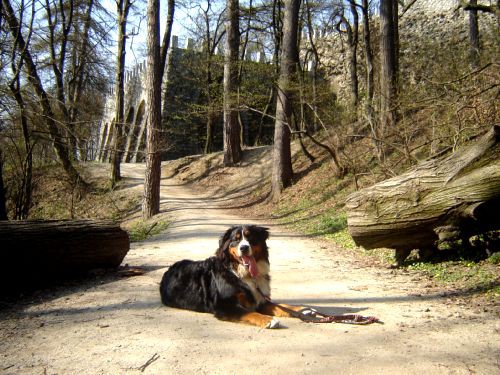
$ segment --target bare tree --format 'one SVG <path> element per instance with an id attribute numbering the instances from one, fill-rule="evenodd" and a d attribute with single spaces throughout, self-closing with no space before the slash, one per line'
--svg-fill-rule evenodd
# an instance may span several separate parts
<path id="1" fill-rule="evenodd" d="M 356 2 L 353 0 L 348 0 L 350 9 L 351 17 L 346 17 L 343 9 L 337 28 L 339 32 L 345 32 L 347 35 L 347 39 L 349 47 L 349 58 L 348 63 L 350 76 L 350 80 L 351 102 L 353 107 L 356 108 L 359 101 L 359 89 L 357 69 L 357 53 L 359 38 L 359 17 L 356 6 Z M 343 30 L 341 27 L 343 24 Z"/>
<path id="2" fill-rule="evenodd" d="M 146 119 L 147 123 L 146 150 L 146 167 L 144 187 L 144 197 L 142 207 L 142 214 L 145 219 L 149 218 L 158 213 L 159 213 L 160 197 L 161 161 L 161 91 L 164 67 L 165 62 L 169 47 L 169 38 L 173 22 L 174 2 L 168 4 L 169 12 L 173 12 L 166 17 L 169 19 L 165 33 L 167 40 L 164 38 L 163 48 L 160 48 L 160 41 L 159 0 L 149 0 L 147 10 L 147 28 L 148 34 L 147 43 L 148 51 L 146 80 L 147 82 L 147 100 Z"/>
<path id="3" fill-rule="evenodd" d="M 241 160 L 242 154 L 240 139 L 240 125 L 238 119 L 238 112 L 237 108 L 238 98 L 238 66 L 240 37 L 239 24 L 239 0 L 227 0 L 227 9 L 228 19 L 226 22 L 226 41 L 225 52 L 224 75 L 224 123 L 223 130 L 224 166 L 234 166 Z"/>
<path id="4" fill-rule="evenodd" d="M 277 95 L 277 88 L 274 83 L 277 79 L 279 75 L 280 55 L 282 39 L 282 0 L 273 0 L 272 11 L 272 20 L 271 24 L 272 28 L 272 35 L 274 43 L 272 61 L 274 69 L 273 83 L 270 88 L 267 102 L 262 114 L 254 144 L 256 145 L 260 144 L 262 137 L 262 133 L 264 122 L 276 99 Z"/>
<path id="5" fill-rule="evenodd" d="M 362 0 L 361 6 L 363 21 L 363 34 L 365 53 L 366 77 L 365 81 L 366 89 L 365 110 L 365 114 L 372 131 L 372 136 L 376 138 L 375 127 L 375 120 L 373 108 L 374 84 L 374 73 L 373 54 L 371 42 L 370 22 L 369 15 L 368 0 Z"/>
<path id="6" fill-rule="evenodd" d="M 169 94 L 172 87 L 173 77 L 172 78 L 173 64 L 173 60 L 174 54 L 170 47 L 172 28 L 174 20 L 175 4 L 175 0 L 168 0 L 167 5 L 167 12 L 166 27 L 163 36 L 162 45 L 160 51 L 160 68 L 159 76 L 162 77 L 162 107 L 161 111 L 162 125 L 166 120 L 172 108 L 170 104 L 172 98 Z"/>
<path id="7" fill-rule="evenodd" d="M 5 195 L 5 191 L 3 179 L 3 168 L 4 162 L 1 148 L 0 151 L 0 220 L 8 220 L 6 205 Z"/>
<path id="8" fill-rule="evenodd" d="M 11 68 L 13 72 L 13 76 L 9 83 L 9 87 L 14 97 L 19 109 L 19 120 L 22 131 L 24 143 L 24 160 L 20 160 L 22 175 L 20 183 L 21 185 L 18 192 L 18 196 L 15 203 L 15 208 L 14 219 L 27 219 L 31 205 L 32 197 L 33 153 L 33 146 L 31 140 L 28 122 L 25 99 L 21 90 L 20 73 L 22 66 L 22 58 L 16 62 L 16 49 L 14 45 L 12 52 Z"/>
<path id="9" fill-rule="evenodd" d="M 86 185 L 80 175 L 74 167 L 71 160 L 67 145 L 57 125 L 55 113 L 51 106 L 51 100 L 43 84 L 29 46 L 22 32 L 22 28 L 9 0 L 2 0 L 2 12 L 8 25 L 11 36 L 16 41 L 15 45 L 23 61 L 27 74 L 28 81 L 33 88 L 39 100 L 43 116 L 50 135 L 55 153 L 70 181 L 73 186 L 83 187 Z M 28 35 L 32 33 L 31 26 L 28 31 Z"/>
<path id="10" fill-rule="evenodd" d="M 74 45 L 71 57 L 70 77 L 67 81 L 68 91 L 68 102 L 69 124 L 71 124 L 70 137 L 70 143 L 72 148 L 73 158 L 77 154 L 76 150 L 77 136 L 76 125 L 80 107 L 80 103 L 84 89 L 87 69 L 90 61 L 90 50 L 92 49 L 90 43 L 90 34 L 92 27 L 92 16 L 94 9 L 94 0 L 87 0 L 88 3 L 85 10 L 82 21 L 83 25 L 83 31 L 81 35 L 75 27 Z M 80 146 L 80 160 L 86 161 L 87 155 Z"/>
<path id="11" fill-rule="evenodd" d="M 387 136 L 388 129 L 394 130 L 396 125 L 397 81 L 397 72 L 396 35 L 395 31 L 396 27 L 395 19 L 397 19 L 397 14 L 394 14 L 395 4 L 396 0 L 380 0 L 380 27 L 381 31 L 380 40 L 380 116 L 380 122 L 378 132 L 378 138 L 382 140 Z M 384 155 L 381 145 L 378 146 L 378 156 L 383 159 Z"/>
<path id="12" fill-rule="evenodd" d="M 175 6 L 175 0 L 167 0 L 167 15 L 166 26 L 161 47 L 160 54 L 160 65 L 159 70 L 160 68 L 159 74 L 162 78 L 164 75 L 167 63 L 167 57 L 170 46 L 171 37 L 173 24 L 174 20 Z"/>
<path id="13" fill-rule="evenodd" d="M 213 152 L 213 144 L 214 130 L 216 119 L 219 109 L 216 109 L 217 105 L 216 95 L 214 92 L 214 86 L 217 87 L 214 77 L 214 67 L 213 58 L 222 38 L 225 34 L 222 17 L 225 12 L 220 12 L 217 16 L 213 11 L 212 6 L 213 0 L 207 0 L 206 8 L 200 7 L 204 24 L 204 44 L 203 42 L 205 57 L 204 64 L 205 74 L 204 89 L 207 103 L 206 128 L 206 138 L 204 148 L 204 154 Z M 215 18 L 215 23 L 212 22 Z"/>
<path id="14" fill-rule="evenodd" d="M 66 101 L 64 83 L 64 77 L 66 57 L 70 32 L 73 25 L 74 5 L 73 0 L 66 3 L 62 1 L 52 3 L 50 0 L 45 0 L 45 8 L 47 17 L 50 55 L 50 62 L 55 80 L 56 103 L 65 123 L 67 127 L 68 138 L 70 142 L 68 144 L 71 157 L 77 160 L 76 143 L 76 138 L 74 132 L 74 127 L 70 124 L 68 108 L 66 106 Z M 61 30 L 56 36 L 56 28 Z"/>
<path id="15" fill-rule="evenodd" d="M 123 138 L 124 126 L 124 80 L 125 72 L 126 42 L 127 35 L 126 31 L 129 11 L 132 4 L 131 0 L 116 0 L 117 7 L 118 41 L 118 48 L 116 66 L 115 89 L 115 119 L 113 129 L 113 142 L 111 150 L 111 185 L 113 188 L 121 178 L 120 169 L 120 165 L 123 152 L 124 136 Z"/>
<path id="16" fill-rule="evenodd" d="M 298 44 L 298 23 L 301 0 L 285 0 L 285 5 L 283 31 L 280 78 L 278 84 L 278 96 L 276 108 L 276 117 L 274 137 L 272 178 L 271 181 L 272 185 L 271 200 L 276 202 L 280 197 L 283 190 L 291 184 L 293 175 L 290 144 L 293 91 L 293 82 L 296 81 L 295 77 L 299 61 Z"/>

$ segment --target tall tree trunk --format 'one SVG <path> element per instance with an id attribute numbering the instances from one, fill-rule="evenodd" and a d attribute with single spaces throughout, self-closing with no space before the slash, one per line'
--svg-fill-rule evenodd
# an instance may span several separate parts
<path id="1" fill-rule="evenodd" d="M 393 9 L 392 13 L 393 21 L 394 45 L 394 50 L 395 70 L 396 90 L 398 89 L 399 81 L 399 59 L 400 51 L 399 28 L 399 0 L 393 0 Z"/>
<path id="2" fill-rule="evenodd" d="M 213 109 L 212 88 L 213 83 L 212 70 L 213 69 L 212 62 L 212 54 L 210 46 L 210 36 L 208 20 L 207 21 L 207 42 L 205 74 L 205 81 L 207 93 L 207 107 L 206 130 L 206 137 L 204 149 L 204 153 L 207 154 L 213 152 L 213 137 L 215 122 L 215 113 Z"/>
<path id="3" fill-rule="evenodd" d="M 27 219 L 28 217 L 32 199 L 32 180 L 33 160 L 32 147 L 30 139 L 30 135 L 28 125 L 28 120 L 26 114 L 26 105 L 20 89 L 20 80 L 19 73 L 22 66 L 15 67 L 15 63 L 13 61 L 12 66 L 14 73 L 14 77 L 9 83 L 9 87 L 14 97 L 19 108 L 19 114 L 25 149 L 25 159 L 21 162 L 23 174 L 20 195 L 17 200 L 16 205 L 14 219 Z"/>
<path id="4" fill-rule="evenodd" d="M 370 21 L 369 17 L 368 0 L 362 0 L 363 28 L 363 35 L 365 47 L 366 80 L 365 115 L 372 131 L 372 136 L 376 139 L 375 124 L 375 119 L 373 107 L 374 85 L 373 53 L 371 44 Z"/>
<path id="5" fill-rule="evenodd" d="M 211 22 L 212 0 L 207 0 L 207 8 L 202 10 L 203 14 L 205 30 L 204 28 L 205 36 L 204 46 L 205 52 L 205 89 L 207 114 L 206 117 L 206 136 L 204 148 L 204 153 L 207 154 L 214 151 L 213 141 L 215 125 L 219 110 L 215 98 L 218 94 L 213 90 L 217 90 L 214 83 L 216 83 L 213 77 L 214 66 L 213 65 L 213 57 L 222 37 L 225 33 L 225 30 L 221 32 L 221 29 L 223 29 L 222 14 L 218 17 L 214 30 L 211 26 Z"/>
<path id="6" fill-rule="evenodd" d="M 55 89 L 58 108 L 63 117 L 64 124 L 65 124 L 69 142 L 68 144 L 70 155 L 74 160 L 77 160 L 77 143 L 74 124 L 71 123 L 65 95 L 65 83 L 64 79 L 65 67 L 68 39 L 73 22 L 74 1 L 65 2 L 59 1 L 52 10 L 50 0 L 45 0 L 45 7 L 47 15 L 50 56 L 51 60 L 50 64 L 55 78 Z M 60 27 L 61 33 L 55 36 L 56 27 Z M 54 10 L 54 19 L 52 14 Z"/>
<path id="7" fill-rule="evenodd" d="M 381 62 L 380 79 L 380 121 L 377 138 L 384 140 L 389 131 L 393 131 L 396 124 L 396 108 L 397 97 L 396 93 L 397 73 L 397 59 L 396 55 L 394 2 L 397 0 L 380 0 L 380 26 L 381 30 L 380 43 L 380 58 Z M 378 150 L 379 154 L 379 158 L 384 159 L 385 147 L 379 145 Z"/>
<path id="8" fill-rule="evenodd" d="M 54 113 L 51 107 L 49 98 L 46 91 L 44 90 L 42 82 L 38 74 L 37 68 L 22 34 L 17 17 L 15 15 L 9 0 L 2 0 L 3 10 L 13 38 L 17 40 L 17 47 L 21 56 L 25 63 L 28 79 L 36 94 L 40 100 L 40 104 L 50 136 L 52 140 L 55 153 L 70 181 L 72 185 L 82 188 L 86 186 L 84 181 L 71 162 L 67 146 L 57 126 Z"/>
<path id="9" fill-rule="evenodd" d="M 113 133 L 111 153 L 111 187 L 114 187 L 121 178 L 120 167 L 121 159 L 123 154 L 124 138 L 123 134 L 124 132 L 124 85 L 125 67 L 126 45 L 126 30 L 129 10 L 131 5 L 130 0 L 117 0 L 118 32 L 118 46 L 115 89 L 116 98 L 115 99 L 115 120 L 113 128 Z"/>
<path id="10" fill-rule="evenodd" d="M 277 91 L 275 83 L 279 75 L 279 62 L 282 38 L 281 0 L 274 0 L 273 2 L 272 23 L 274 44 L 273 59 L 272 63 L 274 67 L 273 85 L 271 87 L 268 99 L 260 120 L 256 138 L 255 137 L 254 145 L 259 145 L 261 141 L 264 122 L 268 114 L 268 112 L 275 101 L 277 96 Z"/>
<path id="11" fill-rule="evenodd" d="M 271 199 L 275 201 L 279 200 L 282 190 L 290 185 L 292 181 L 293 173 L 291 158 L 290 139 L 290 130 L 291 122 L 293 93 L 296 88 L 293 88 L 299 58 L 297 41 L 298 27 L 298 22 L 301 0 L 286 0 L 285 3 L 281 65 L 280 77 L 278 84 L 278 96 L 276 110 L 276 117 L 274 137 Z"/>
<path id="12" fill-rule="evenodd" d="M 172 97 L 170 94 L 172 89 L 173 77 L 172 77 L 174 58 L 174 49 L 170 48 L 172 29 L 174 20 L 175 4 L 175 0 L 168 0 L 166 27 L 160 52 L 160 77 L 162 77 L 162 99 L 161 120 L 163 129 L 167 131 L 168 123 L 168 114 L 172 109 L 171 103 Z"/>
<path id="13" fill-rule="evenodd" d="M 1 148 L 0 151 L 0 220 L 8 220 L 6 205 L 5 195 L 5 191 L 3 179 L 3 166 L 4 162 Z"/>
<path id="14" fill-rule="evenodd" d="M 306 10 L 306 23 L 308 34 L 309 44 L 311 48 L 313 57 L 311 71 L 310 71 L 312 83 L 312 104 L 313 118 L 312 122 L 313 132 L 318 131 L 318 123 L 316 114 L 318 113 L 317 98 L 317 81 L 318 77 L 317 70 L 319 63 L 319 56 L 313 36 L 313 24 L 311 10 L 311 6 L 310 1 L 306 0 L 305 2 Z"/>
<path id="15" fill-rule="evenodd" d="M 237 99 L 238 93 L 238 70 L 239 48 L 240 37 L 239 26 L 239 0 L 227 0 L 227 8 L 228 20 L 226 23 L 226 41 L 224 71 L 224 125 L 223 130 L 224 166 L 233 166 L 240 162 L 242 154 L 240 139 L 240 125 L 238 119 Z"/>
<path id="16" fill-rule="evenodd" d="M 22 172 L 22 177 L 21 186 L 17 200 L 15 203 L 15 210 L 14 219 L 27 219 L 31 208 L 32 196 L 32 181 L 33 159 L 32 146 L 31 142 L 26 109 L 26 104 L 21 89 L 20 75 L 23 63 L 22 57 L 16 61 L 17 53 L 16 54 L 17 43 L 15 39 L 12 51 L 11 67 L 13 76 L 8 85 L 11 92 L 19 108 L 19 117 L 24 143 L 25 151 L 24 160 L 20 160 Z M 19 20 L 22 24 L 22 19 Z M 19 159 L 22 159 L 21 154 Z"/>
<path id="17" fill-rule="evenodd" d="M 358 105 L 359 99 L 359 85 L 358 81 L 357 60 L 357 53 L 359 38 L 359 15 L 358 15 L 356 2 L 353 0 L 349 0 L 350 8 L 352 19 L 349 62 L 350 70 L 351 94 L 352 98 L 351 99 L 354 109 L 356 109 Z"/>
<path id="18" fill-rule="evenodd" d="M 470 49 L 469 53 L 470 63 L 473 68 L 478 68 L 480 63 L 479 33 L 478 10 L 473 8 L 469 12 L 469 27 Z M 477 0 L 470 0 L 470 6 L 477 6 Z"/>
<path id="19" fill-rule="evenodd" d="M 160 75 L 160 60 L 159 29 L 160 25 L 159 18 L 159 0 L 148 0 L 147 17 L 147 28 L 148 32 L 147 43 L 147 67 L 146 84 L 147 88 L 146 113 L 147 128 L 146 143 L 146 167 L 144 187 L 144 198 L 142 206 L 142 214 L 145 219 L 149 218 L 158 213 L 159 213 L 161 168 L 160 150 L 161 100 L 161 88 L 162 78 Z"/>
<path id="20" fill-rule="evenodd" d="M 92 22 L 92 14 L 94 7 L 94 0 L 88 0 L 88 5 L 84 20 L 84 29 L 80 44 L 79 59 L 75 51 L 73 53 L 72 77 L 68 83 L 70 95 L 69 96 L 69 124 L 76 124 L 77 117 L 79 113 L 79 105 L 84 86 L 85 75 L 88 59 L 88 53 L 90 46 L 90 30 Z M 83 154 L 80 151 L 80 155 L 86 158 L 88 157 L 87 153 Z M 76 126 L 73 126 L 74 132 L 76 132 Z M 72 138 L 71 143 L 75 142 Z M 92 161 L 95 158 L 91 158 Z"/>
<path id="21" fill-rule="evenodd" d="M 206 139 L 204 149 L 204 154 L 208 154 L 212 152 L 213 152 L 213 140 L 214 132 L 215 118 L 215 114 L 212 109 L 210 103 L 209 105 L 207 118 L 206 127 Z"/>
<path id="22" fill-rule="evenodd" d="M 167 57 L 170 46 L 171 37 L 173 24 L 174 20 L 175 4 L 175 0 L 167 0 L 167 15 L 166 26 L 161 47 L 160 54 L 160 65 L 159 70 L 160 68 L 159 74 L 163 81 L 165 71 L 167 67 Z"/>

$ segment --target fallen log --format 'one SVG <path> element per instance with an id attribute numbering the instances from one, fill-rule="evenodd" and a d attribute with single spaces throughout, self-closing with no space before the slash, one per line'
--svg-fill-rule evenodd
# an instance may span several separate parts
<path id="1" fill-rule="evenodd" d="M 3 268 L 0 272 L 0 279 L 7 280 L 14 286 L 21 285 L 28 285 L 34 282 L 78 276 L 83 274 L 93 269 L 105 269 L 118 267 L 129 250 L 129 235 L 117 225 L 109 221 L 75 220 L 77 221 L 0 221 L 0 257 Z"/>
<path id="2" fill-rule="evenodd" d="M 470 144 L 449 155 L 423 162 L 402 175 L 386 180 L 352 194 L 346 199 L 346 207 L 348 218 L 348 229 L 356 244 L 367 249 L 380 248 L 391 248 L 396 250 L 396 261 L 399 266 L 413 249 L 419 249 L 425 252 L 434 252 L 441 241 L 452 241 L 459 240 L 467 242 L 471 236 L 500 228 L 500 126 L 494 126 L 490 131 Z"/>

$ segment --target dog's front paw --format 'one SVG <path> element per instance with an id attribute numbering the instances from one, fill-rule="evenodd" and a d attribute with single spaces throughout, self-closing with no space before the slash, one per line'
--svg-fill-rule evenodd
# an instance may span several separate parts
<path id="1" fill-rule="evenodd" d="M 264 328 L 271 329 L 275 329 L 280 327 L 280 323 L 278 319 L 274 318 L 266 325 L 266 327 Z"/>
<path id="2" fill-rule="evenodd" d="M 301 310 L 300 309 L 300 313 L 307 316 L 315 317 L 317 314 L 317 310 L 313 308 L 307 307 Z"/>

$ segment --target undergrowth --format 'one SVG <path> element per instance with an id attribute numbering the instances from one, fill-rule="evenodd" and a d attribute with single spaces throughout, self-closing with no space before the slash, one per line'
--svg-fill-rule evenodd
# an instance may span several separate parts
<path id="1" fill-rule="evenodd" d="M 80 197 L 64 176 L 62 168 L 58 165 L 48 165 L 35 168 L 33 173 L 35 182 L 33 193 L 33 204 L 30 210 L 29 219 L 45 220 L 50 219 L 105 219 L 118 222 L 140 208 L 140 197 L 129 190 L 120 188 L 123 183 L 122 181 L 114 191 L 109 188 L 109 175 L 108 171 L 109 165 L 97 163 L 83 163 L 76 166 L 89 184 L 88 191 Z"/>
<path id="2" fill-rule="evenodd" d="M 341 180 L 337 179 L 328 169 L 327 162 L 305 175 L 291 187 L 285 191 L 281 200 L 274 208 L 272 215 L 277 221 L 295 231 L 314 237 L 320 237 L 339 245 L 338 249 L 350 249 L 380 265 L 388 267 L 394 263 L 394 250 L 388 249 L 380 249 L 366 250 L 356 246 L 347 229 L 347 215 L 344 208 L 344 203 L 347 196 L 355 190 L 353 179 L 348 176 Z M 495 294 L 500 293 L 498 282 L 498 266 L 500 259 L 500 253 L 495 253 L 487 259 L 473 255 L 465 256 L 465 249 L 455 249 L 449 253 L 454 254 L 452 258 L 430 261 L 422 261 L 417 258 L 408 260 L 403 268 L 407 271 L 413 271 L 421 273 L 440 284 Z"/>
<path id="3" fill-rule="evenodd" d="M 500 293 L 500 286 L 498 282 L 497 267 L 488 259 L 485 261 L 477 262 L 463 259 L 461 260 L 452 260 L 435 263 L 431 262 L 416 262 L 407 266 L 407 270 L 414 270 L 422 272 L 436 281 L 443 284 L 459 284 L 466 288 L 482 290 L 497 294 Z"/>
<path id="4" fill-rule="evenodd" d="M 135 242 L 142 241 L 149 237 L 159 234 L 167 229 L 171 222 L 166 220 L 161 220 L 152 222 L 139 220 L 130 225 L 128 229 L 127 228 L 131 242 Z"/>

